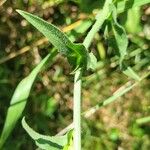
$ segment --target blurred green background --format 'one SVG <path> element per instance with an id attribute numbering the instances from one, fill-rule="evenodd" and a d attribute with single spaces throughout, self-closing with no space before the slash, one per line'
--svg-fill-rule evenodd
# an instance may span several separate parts
<path id="1" fill-rule="evenodd" d="M 0 3 L 0 131 L 1 133 L 10 100 L 17 85 L 22 79 L 28 75 L 31 71 L 52 48 L 52 45 L 35 29 L 14 10 L 21 9 L 37 15 L 61 28 L 73 40 L 77 42 L 82 42 L 94 20 L 96 12 L 103 6 L 104 0 L 9 0 L 5 1 L 1 0 Z M 149 78 L 147 78 L 131 91 L 117 101 L 101 109 L 88 119 L 82 118 L 82 140 L 83 150 L 149 150 L 150 148 L 150 123 L 140 124 L 135 123 L 137 119 L 150 115 L 150 85 Z M 40 73 L 33 87 L 24 113 L 30 125 L 37 131 L 43 134 L 55 135 L 72 122 L 72 115 L 73 77 L 70 73 L 71 69 L 66 59 L 60 55 L 54 59 L 51 67 L 47 67 L 46 70 Z M 108 48 L 108 42 L 104 40 L 103 29 L 97 33 L 90 48 L 98 58 L 99 66 L 95 72 L 88 72 L 88 74 L 83 80 L 83 98 L 82 107 L 84 111 L 110 96 L 130 79 L 119 70 L 118 59 L 113 48 Z M 129 40 L 128 55 L 126 59 L 126 63 L 133 67 L 141 76 L 150 69 L 150 4 L 139 8 L 135 8 L 121 14 L 118 17 L 119 22 L 124 26 L 127 32 Z M 3 150 L 32 150 L 37 148 L 34 143 L 23 129 L 19 120 L 18 124 L 4 146 Z"/>

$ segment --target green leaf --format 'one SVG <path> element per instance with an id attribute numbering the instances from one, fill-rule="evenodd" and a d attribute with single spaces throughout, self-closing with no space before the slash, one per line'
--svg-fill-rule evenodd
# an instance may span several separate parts
<path id="1" fill-rule="evenodd" d="M 141 79 L 138 75 L 131 67 L 127 67 L 123 72 L 124 74 L 138 81 L 142 80 Z"/>
<path id="2" fill-rule="evenodd" d="M 86 50 L 84 46 L 85 45 L 78 43 L 80 44 L 76 44 L 68 45 L 68 50 L 67 55 L 68 61 L 71 65 L 72 64 L 74 71 L 73 71 L 74 73 L 77 69 L 82 68 L 82 70 L 86 70 L 87 68 L 87 66 L 89 55 Z"/>
<path id="3" fill-rule="evenodd" d="M 124 58 L 127 53 L 128 40 L 125 30 L 117 21 L 117 14 L 116 9 L 114 5 L 111 6 L 112 10 L 113 14 L 112 12 L 113 19 L 111 23 L 112 23 L 112 27 L 115 38 L 116 43 L 119 51 L 120 59 L 120 65 L 122 68 L 122 63 L 124 59 Z"/>
<path id="4" fill-rule="evenodd" d="M 75 44 L 71 42 L 67 36 L 56 27 L 53 25 L 36 16 L 29 13 L 21 10 L 17 10 L 17 12 L 21 15 L 36 28 L 46 37 L 47 37 L 50 42 L 58 49 L 58 51 L 65 55 L 68 59 L 69 62 L 73 67 L 75 69 L 82 67 L 80 68 L 86 69 L 87 65 L 87 60 L 88 54 L 86 49 L 83 44 Z"/>
<path id="5" fill-rule="evenodd" d="M 117 13 L 121 13 L 128 10 L 128 9 L 136 7 L 139 7 L 146 4 L 150 3 L 150 0 L 123 0 L 117 3 Z"/>
<path id="6" fill-rule="evenodd" d="M 95 70 L 97 65 L 97 60 L 93 53 L 91 53 L 93 52 L 89 53 L 89 55 L 88 66 L 87 64 L 88 69 L 90 69 Z"/>
<path id="7" fill-rule="evenodd" d="M 67 145 L 64 146 L 63 150 L 73 150 L 73 130 L 70 130 L 68 133 L 68 141 Z"/>
<path id="8" fill-rule="evenodd" d="M 42 33 L 43 33 L 44 36 L 48 38 L 48 39 L 60 52 L 65 53 L 69 50 L 68 49 L 67 45 L 71 45 L 72 44 L 70 40 L 66 37 L 66 35 L 61 32 L 58 28 L 51 24 L 50 24 L 47 22 L 38 17 L 27 12 L 21 10 L 17 10 L 17 12 L 21 15 L 35 27 Z"/>
<path id="9" fill-rule="evenodd" d="M 57 53 L 58 52 L 54 51 L 52 53 L 47 55 L 35 68 L 30 74 L 19 83 L 14 93 L 10 103 L 10 107 L 8 109 L 6 118 L 3 130 L 2 131 L 1 137 L 0 140 L 0 150 L 2 147 L 9 135 L 12 131 L 16 124 L 16 123 L 21 116 L 26 104 L 27 100 L 28 97 L 33 83 L 37 75 L 45 64 L 54 57 Z"/>
<path id="10" fill-rule="evenodd" d="M 68 145 L 69 141 L 67 140 L 70 140 L 70 132 L 63 136 L 52 136 L 42 135 L 34 131 L 33 129 L 29 127 L 25 120 L 25 118 L 23 118 L 22 121 L 22 125 L 23 127 L 30 136 L 35 142 L 38 147 L 44 150 L 60 150 L 64 148 L 64 146 Z"/>
<path id="11" fill-rule="evenodd" d="M 137 34 L 142 31 L 141 20 L 141 13 L 140 9 L 141 11 L 140 7 L 134 7 L 136 8 L 129 9 L 127 13 L 127 19 L 125 23 L 126 31 L 129 33 L 133 34 Z"/>

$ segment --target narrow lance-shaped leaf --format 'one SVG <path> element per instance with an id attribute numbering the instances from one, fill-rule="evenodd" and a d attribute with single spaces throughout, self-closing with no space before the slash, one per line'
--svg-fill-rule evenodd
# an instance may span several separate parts
<path id="1" fill-rule="evenodd" d="M 120 58 L 120 65 L 122 68 L 122 63 L 124 59 L 124 58 L 127 53 L 128 40 L 125 30 L 117 21 L 117 14 L 115 6 L 112 4 L 111 6 L 113 14 L 112 12 L 113 19 L 112 22 L 112 27 L 115 38 L 119 52 Z"/>
<path id="2" fill-rule="evenodd" d="M 69 132 L 63 136 L 52 136 L 42 135 L 36 132 L 31 128 L 28 125 L 25 120 L 25 117 L 24 119 L 23 117 L 22 122 L 23 127 L 30 136 L 35 142 L 38 147 L 44 150 L 63 150 L 64 147 L 67 146 L 70 141 L 70 132 L 73 132 L 71 131 Z"/>
<path id="3" fill-rule="evenodd" d="M 52 53 L 47 55 L 29 75 L 20 82 L 15 91 L 10 103 L 10 107 L 8 109 L 6 118 L 3 130 L 2 131 L 1 137 L 0 140 L 0 150 L 2 147 L 9 135 L 12 131 L 16 123 L 20 117 L 21 116 L 26 104 L 27 100 L 28 97 L 33 83 L 37 75 L 40 71 L 44 65 L 45 64 L 54 57 L 57 53 L 58 52 L 54 51 Z"/>
<path id="4" fill-rule="evenodd" d="M 124 64 L 123 63 L 124 58 L 127 53 L 128 40 L 127 35 L 125 30 L 117 21 L 117 12 L 115 7 L 112 3 L 112 10 L 113 14 L 112 14 L 113 16 L 112 27 L 115 38 L 116 44 L 117 42 L 117 47 L 119 52 L 120 58 L 120 66 L 123 71 L 123 73 L 132 78 L 139 81 L 140 79 L 140 78 L 136 72 L 130 67 L 128 67 Z"/>
<path id="5" fill-rule="evenodd" d="M 50 42 L 61 52 L 67 54 L 65 53 L 69 50 L 68 49 L 67 45 L 71 45 L 72 44 L 71 42 L 64 33 L 61 32 L 58 28 L 51 24 L 34 15 L 27 12 L 21 10 L 17 10 L 17 12 L 21 15 L 35 27 L 42 33 L 43 33 L 44 36 L 47 37 Z"/>
<path id="6" fill-rule="evenodd" d="M 86 50 L 86 49 L 83 44 L 76 44 L 71 42 L 67 36 L 56 27 L 53 25 L 36 16 L 29 13 L 21 10 L 17 10 L 17 12 L 21 15 L 28 21 L 36 28 L 46 37 L 47 37 L 50 42 L 57 48 L 59 52 L 63 53 L 67 58 L 69 62 L 73 67 L 75 69 L 79 69 L 77 68 L 81 67 L 86 70 L 88 58 L 88 54 Z"/>

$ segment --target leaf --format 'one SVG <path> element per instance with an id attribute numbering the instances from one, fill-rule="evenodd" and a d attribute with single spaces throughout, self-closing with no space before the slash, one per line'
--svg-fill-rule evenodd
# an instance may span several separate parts
<path id="1" fill-rule="evenodd" d="M 0 140 L 0 150 L 2 147 L 9 135 L 12 131 L 15 126 L 16 123 L 21 116 L 26 104 L 27 100 L 28 97 L 33 83 L 37 75 L 45 64 L 54 57 L 57 53 L 58 52 L 54 51 L 53 52 L 47 55 L 35 68 L 30 74 L 19 83 L 15 91 L 11 100 L 10 105 L 8 109 L 6 118 L 4 126 L 2 132 Z"/>
<path id="2" fill-rule="evenodd" d="M 150 0 L 123 0 L 117 3 L 117 13 L 121 13 L 128 10 L 128 9 L 136 7 L 139 7 L 146 4 L 150 3 Z"/>
<path id="3" fill-rule="evenodd" d="M 89 57 L 88 66 L 87 64 L 88 69 L 90 69 L 95 70 L 97 65 L 97 60 L 93 53 L 91 53 L 93 52 L 89 53 Z"/>
<path id="4" fill-rule="evenodd" d="M 124 59 L 124 58 L 127 53 L 128 40 L 125 30 L 117 21 L 117 14 L 116 9 L 114 5 L 112 5 L 112 10 L 113 14 L 112 12 L 113 19 L 111 23 L 112 23 L 112 27 L 115 38 L 115 40 L 117 44 L 118 49 L 120 57 L 120 65 L 122 68 L 122 63 Z"/>
<path id="5" fill-rule="evenodd" d="M 71 45 L 72 44 L 70 40 L 66 37 L 66 35 L 61 32 L 58 28 L 51 24 L 50 24 L 47 22 L 38 17 L 27 12 L 21 10 L 17 10 L 17 12 L 21 15 L 35 27 L 42 33 L 43 33 L 44 36 L 48 38 L 48 39 L 60 52 L 65 53 L 69 50 L 68 49 L 67 45 Z"/>
<path id="6" fill-rule="evenodd" d="M 40 134 L 36 132 L 31 128 L 28 125 L 25 120 L 25 118 L 23 118 L 22 121 L 22 125 L 23 127 L 30 136 L 35 142 L 38 147 L 44 150 L 61 150 L 61 149 L 63 150 L 64 146 L 68 145 L 69 141 L 67 140 L 70 140 L 70 135 L 72 131 L 68 132 L 66 135 L 62 136 L 49 136 Z"/>
<path id="7" fill-rule="evenodd" d="M 81 68 L 86 69 L 87 65 L 87 60 L 88 54 L 86 49 L 83 44 L 75 44 L 71 42 L 67 36 L 56 27 L 53 25 L 36 16 L 29 13 L 21 10 L 17 10 L 17 12 L 21 15 L 36 28 L 46 37 L 48 38 L 48 39 L 58 50 L 60 52 L 66 56 L 69 62 L 73 67 L 73 69 L 77 69 L 81 67 Z"/>
<path id="8" fill-rule="evenodd" d="M 112 47 L 118 50 L 119 57 L 120 61 L 119 63 L 120 67 L 123 71 L 123 73 L 132 78 L 139 81 L 140 79 L 140 78 L 136 72 L 130 67 L 127 67 L 124 62 L 124 65 L 123 63 L 124 59 L 126 54 L 127 54 L 128 40 L 125 29 L 117 22 L 117 12 L 115 7 L 112 3 L 111 7 L 112 11 L 112 18 L 113 16 L 111 23 L 112 28 L 115 39 L 115 41 L 112 37 L 112 40 L 109 36 L 110 40 L 110 45 L 112 45 Z M 105 29 L 105 33 L 106 32 L 105 34 L 108 38 L 108 29 L 110 32 L 110 28 L 108 23 Z"/>
<path id="9" fill-rule="evenodd" d="M 86 70 L 87 68 L 87 66 L 89 55 L 86 50 L 84 46 L 85 45 L 78 43 L 80 44 L 76 44 L 68 45 L 68 49 L 67 56 L 70 56 L 66 58 L 68 58 L 68 62 L 71 64 L 72 64 L 74 71 L 71 72 L 75 72 L 77 69 L 82 68 L 82 70 Z M 76 51 L 71 51 L 73 50 L 72 49 L 77 51 L 75 52 Z"/>
<path id="10" fill-rule="evenodd" d="M 68 134 L 68 141 L 67 145 L 64 146 L 63 150 L 73 150 L 73 129 L 69 131 Z"/>
<path id="11" fill-rule="evenodd" d="M 136 7 L 134 8 L 133 8 L 129 10 L 128 10 L 127 14 L 127 18 L 125 23 L 126 31 L 129 33 L 134 34 L 132 35 L 137 34 L 138 34 L 142 31 L 141 20 L 141 13 L 140 9 L 141 11 L 140 7 Z"/>
<path id="12" fill-rule="evenodd" d="M 142 80 L 141 79 L 138 75 L 131 67 L 127 67 L 126 70 L 123 71 L 123 73 L 132 78 L 138 81 Z"/>

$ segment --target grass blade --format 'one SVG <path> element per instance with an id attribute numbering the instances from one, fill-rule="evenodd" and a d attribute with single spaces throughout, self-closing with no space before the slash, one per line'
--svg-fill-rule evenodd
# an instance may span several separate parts
<path id="1" fill-rule="evenodd" d="M 137 81 L 132 84 L 131 82 L 128 82 L 114 93 L 114 94 L 105 100 L 101 102 L 100 102 L 96 105 L 83 113 L 83 115 L 87 118 L 94 114 L 95 112 L 101 108 L 101 107 L 106 106 L 111 103 L 118 99 L 118 98 L 122 96 L 131 90 L 136 86 L 143 80 L 146 78 L 150 75 L 150 72 L 148 72 L 148 73 L 140 78 L 140 81 Z"/>

